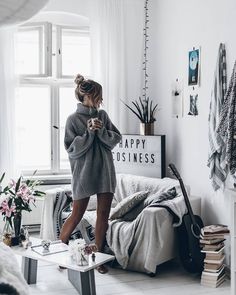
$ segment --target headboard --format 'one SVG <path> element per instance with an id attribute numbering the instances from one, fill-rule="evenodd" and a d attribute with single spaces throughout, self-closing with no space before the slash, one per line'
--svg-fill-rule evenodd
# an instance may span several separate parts
<path id="1" fill-rule="evenodd" d="M 162 178 L 165 177 L 165 135 L 144 136 L 138 135 L 128 135 L 124 134 L 126 135 L 122 135 L 122 139 L 120 143 L 113 149 L 113 156 L 114 162 L 116 169 L 116 173 L 124 173 L 138 175 L 142 176 Z"/>

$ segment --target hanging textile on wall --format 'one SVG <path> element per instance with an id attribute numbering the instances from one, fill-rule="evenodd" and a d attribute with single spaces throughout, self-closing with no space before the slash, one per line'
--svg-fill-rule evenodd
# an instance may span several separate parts
<path id="1" fill-rule="evenodd" d="M 221 134 L 217 133 L 218 125 L 220 121 L 220 115 L 223 103 L 225 98 L 227 85 L 226 60 L 226 54 L 225 45 L 221 43 L 219 48 L 216 67 L 214 75 L 214 83 L 212 92 L 211 97 L 210 108 L 208 121 L 209 125 L 208 135 L 209 139 L 209 148 L 208 162 L 207 164 L 210 169 L 210 177 L 213 189 L 216 191 L 218 189 L 223 185 L 226 179 L 227 175 L 226 152 L 226 148 L 225 144 L 224 139 Z"/>
<path id="2" fill-rule="evenodd" d="M 236 167 L 236 62 L 235 62 L 228 89 L 227 90 L 225 98 L 220 114 L 220 120 L 219 125 L 217 131 L 225 140 L 226 144 L 226 159 L 229 167 L 229 171 L 231 175 L 235 177 Z"/>

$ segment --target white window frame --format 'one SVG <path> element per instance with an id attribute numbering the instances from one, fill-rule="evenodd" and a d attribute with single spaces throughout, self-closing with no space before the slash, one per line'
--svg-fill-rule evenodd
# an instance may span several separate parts
<path id="1" fill-rule="evenodd" d="M 50 131 L 51 135 L 51 170 L 38 170 L 36 175 L 65 175 L 70 174 L 70 169 L 60 169 L 60 130 L 55 129 L 53 126 L 59 126 L 60 119 L 59 116 L 59 99 L 60 101 L 59 93 L 59 89 L 62 87 L 74 88 L 74 84 L 70 81 L 63 80 L 56 80 L 52 78 L 48 79 L 32 79 L 28 78 L 27 80 L 21 80 L 20 87 L 33 87 L 48 86 L 50 90 L 51 122 L 50 121 L 51 129 Z M 35 170 L 26 170 L 22 171 L 24 175 L 31 175 Z"/>
<path id="2" fill-rule="evenodd" d="M 67 87 L 74 88 L 73 76 L 62 76 L 62 56 L 60 53 L 62 36 L 60 35 L 63 28 L 68 29 L 76 30 L 88 34 L 89 32 L 89 28 L 83 26 L 79 27 L 75 26 L 61 26 L 55 25 L 56 31 L 56 53 L 52 52 L 52 38 L 53 28 L 52 24 L 48 23 L 30 23 L 22 26 L 19 30 L 23 30 L 37 27 L 43 25 L 45 29 L 45 44 L 46 48 L 45 53 L 45 69 L 46 73 L 39 75 L 20 75 L 19 77 L 20 87 L 43 86 L 47 85 L 50 89 L 51 115 L 51 170 L 38 170 L 37 175 L 42 179 L 51 179 L 52 176 L 64 178 L 68 178 L 70 174 L 70 169 L 60 169 L 60 133 L 52 126 L 59 126 L 60 119 L 59 116 L 60 115 L 59 108 L 59 89 L 62 87 Z M 52 64 L 52 55 L 56 55 L 56 70 L 55 77 L 53 77 Z M 33 171 L 25 170 L 21 172 L 25 175 L 32 175 Z"/>
<path id="3" fill-rule="evenodd" d="M 45 33 L 44 36 L 44 58 L 43 56 L 45 66 L 44 73 L 36 74 L 21 74 L 20 76 L 21 80 L 22 78 L 33 77 L 37 78 L 44 77 L 48 77 L 52 76 L 52 43 L 50 37 L 52 34 L 52 24 L 47 22 L 39 22 L 35 23 L 31 23 L 25 24 L 19 27 L 17 31 L 26 31 L 38 29 L 39 31 L 43 28 Z M 41 48 L 42 50 L 42 42 L 40 42 Z M 42 67 L 42 63 L 40 63 L 40 67 Z M 40 54 L 39 60 L 41 59 L 41 55 Z"/>
<path id="4" fill-rule="evenodd" d="M 62 43 L 62 31 L 63 29 L 68 30 L 76 30 L 79 34 L 84 35 L 89 35 L 89 27 L 85 26 L 78 27 L 66 26 L 59 26 L 58 24 L 57 28 L 56 35 L 57 42 L 56 43 L 57 50 L 56 50 L 58 54 L 57 55 L 57 72 L 56 74 L 57 78 L 67 79 L 69 78 L 73 78 L 73 76 L 71 75 L 63 75 L 62 72 L 62 50 L 63 52 Z"/>

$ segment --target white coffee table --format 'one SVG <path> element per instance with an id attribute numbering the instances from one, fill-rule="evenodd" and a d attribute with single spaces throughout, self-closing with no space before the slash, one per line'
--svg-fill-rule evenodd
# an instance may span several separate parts
<path id="1" fill-rule="evenodd" d="M 28 284 L 35 284 L 37 280 L 37 264 L 39 260 L 44 261 L 56 264 L 68 268 L 68 279 L 76 289 L 81 295 L 96 295 L 96 289 L 94 273 L 94 269 L 98 266 L 115 259 L 115 257 L 111 255 L 105 254 L 98 252 L 96 254 L 95 261 L 92 261 L 91 255 L 89 255 L 89 264 L 86 266 L 78 266 L 75 262 L 71 257 L 68 251 L 64 252 L 57 253 L 49 255 L 43 256 L 31 250 L 31 248 L 25 249 L 19 246 L 15 246 L 11 248 L 16 254 L 22 256 L 22 271 L 25 278 Z M 31 238 L 32 245 L 37 245 L 41 244 L 42 239 L 35 238 Z"/>

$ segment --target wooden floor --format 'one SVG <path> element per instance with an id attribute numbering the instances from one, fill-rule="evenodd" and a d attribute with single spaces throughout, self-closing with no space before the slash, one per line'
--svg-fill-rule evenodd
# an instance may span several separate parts
<path id="1" fill-rule="evenodd" d="M 97 295 L 113 295 L 117 294 L 132 295 L 147 295 L 151 294 L 164 295 L 203 295 L 207 294 L 212 295 L 230 295 L 230 284 L 229 279 L 217 288 L 208 288 L 200 285 L 200 279 L 198 276 L 189 274 L 182 269 L 177 262 L 172 261 L 160 266 L 157 270 L 157 275 L 153 278 L 152 278 L 145 274 L 122 270 L 117 268 L 109 268 L 109 273 L 104 275 L 100 274 L 95 270 L 95 275 Z M 64 294 L 69 295 L 79 294 L 76 291 L 67 279 L 67 270 L 59 271 L 56 265 L 47 264 L 39 261 L 37 284 L 30 286 L 30 294 L 35 295 L 40 295 L 44 294 L 51 295 L 60 295 Z"/>

